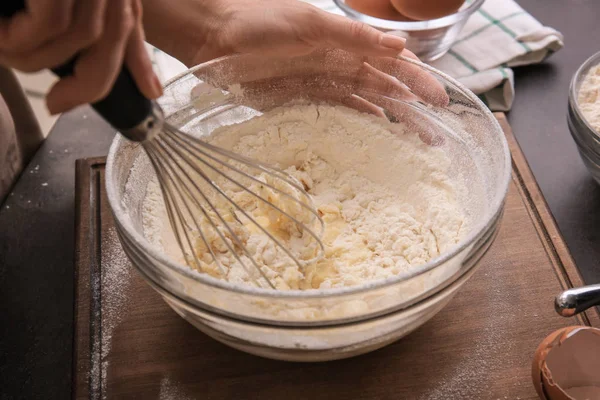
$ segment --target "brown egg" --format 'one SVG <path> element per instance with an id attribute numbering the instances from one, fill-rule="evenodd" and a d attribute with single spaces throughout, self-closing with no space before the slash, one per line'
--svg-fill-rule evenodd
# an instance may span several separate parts
<path id="1" fill-rule="evenodd" d="M 464 0 L 391 0 L 393 7 L 401 14 L 409 18 L 416 20 L 429 20 L 438 18 L 455 13 L 461 6 L 464 2 Z"/>
<path id="2" fill-rule="evenodd" d="M 346 0 L 347 5 L 355 10 L 367 15 L 387 20 L 404 21 L 410 21 L 410 19 L 398 13 L 389 0 Z"/>
<path id="3" fill-rule="evenodd" d="M 532 377 L 534 385 L 539 397 L 544 400 L 569 400 L 600 399 L 600 346 L 600 329 L 583 326 L 572 326 L 557 330 L 545 338 L 539 346 L 535 353 L 532 365 Z"/>

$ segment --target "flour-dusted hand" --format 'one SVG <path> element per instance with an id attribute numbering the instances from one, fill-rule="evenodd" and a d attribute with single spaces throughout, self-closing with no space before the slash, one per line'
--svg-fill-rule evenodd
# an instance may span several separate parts
<path id="1" fill-rule="evenodd" d="M 366 62 L 391 77 L 399 79 L 404 84 L 395 86 L 407 86 L 423 101 L 442 106 L 448 101 L 445 91 L 435 78 L 419 67 L 397 59 L 399 54 L 416 59 L 415 55 L 404 49 L 405 39 L 387 34 L 359 22 L 326 12 L 311 5 L 297 0 L 178 0 L 176 9 L 161 0 L 143 0 L 145 8 L 144 22 L 150 42 L 190 66 L 222 56 L 233 54 L 251 54 L 259 56 L 292 57 L 317 52 L 326 49 L 338 49 L 353 55 L 349 61 L 360 68 Z M 385 85 L 391 82 L 384 80 L 374 84 Z M 371 82 L 380 79 L 370 73 Z"/>
<path id="2" fill-rule="evenodd" d="M 147 11 L 145 23 L 149 39 L 163 49 L 174 50 L 174 55 L 186 64 L 191 65 L 233 53 L 246 53 L 290 56 L 307 54 L 318 48 L 338 48 L 364 55 L 377 56 L 396 56 L 404 49 L 405 39 L 384 33 L 359 22 L 325 12 L 309 4 L 295 0 L 178 0 L 176 8 L 161 0 L 143 0 Z M 187 35 L 188 40 L 182 40 L 181 34 Z"/>
<path id="3" fill-rule="evenodd" d="M 26 10 L 16 14 L 11 19 L 0 19 L 0 64 L 26 72 L 32 72 L 59 66 L 78 55 L 73 76 L 61 79 L 51 90 L 47 97 L 48 108 L 53 113 L 65 111 L 79 105 L 100 100 L 108 94 L 124 62 L 128 67 L 142 93 L 149 98 L 156 98 L 162 94 L 161 85 L 154 73 L 144 46 L 144 34 L 141 23 L 142 11 L 140 0 L 32 0 L 26 2 Z"/>
<path id="4" fill-rule="evenodd" d="M 215 7 L 222 10 L 223 25 L 211 32 L 205 47 L 194 57 L 196 62 L 230 53 L 258 53 L 266 55 L 275 55 L 284 54 L 290 56 L 307 54 L 319 48 L 338 48 L 369 56 L 396 56 L 404 49 L 405 39 L 400 37 L 384 33 L 365 24 L 323 11 L 312 5 L 294 0 L 268 0 L 264 1 L 244 0 L 219 0 L 213 2 Z"/>
<path id="5" fill-rule="evenodd" d="M 414 109 L 412 102 L 420 102 L 442 107 L 448 104 L 449 98 L 441 83 L 421 65 L 390 57 L 369 57 L 338 49 L 318 49 L 308 55 L 296 57 L 291 61 L 286 58 L 266 58 L 256 55 L 243 55 L 217 68 L 204 68 L 195 73 L 204 82 L 195 89 L 199 92 L 213 86 L 229 90 L 232 84 L 239 86 L 233 91 L 243 105 L 265 112 L 301 98 L 316 103 L 340 104 L 359 111 L 372 114 L 396 122 L 410 123 L 412 132 L 418 135 L 426 144 L 437 145 L 444 143 L 444 138 L 438 134 L 434 134 L 421 112 Z M 402 54 L 406 59 L 418 59 L 405 49 Z"/>

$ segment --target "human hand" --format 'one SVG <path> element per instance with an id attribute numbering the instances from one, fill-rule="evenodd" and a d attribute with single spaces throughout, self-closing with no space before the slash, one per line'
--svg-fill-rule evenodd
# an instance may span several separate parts
<path id="1" fill-rule="evenodd" d="M 396 56 L 404 49 L 405 39 L 382 32 L 359 22 L 326 12 L 306 3 L 294 0 L 178 0 L 176 9 L 159 0 L 143 0 L 146 13 L 144 21 L 150 42 L 170 53 L 189 66 L 222 56 L 236 53 L 272 56 L 283 55 L 287 57 L 307 54 L 319 48 L 337 48 L 368 56 Z"/>
<path id="2" fill-rule="evenodd" d="M 0 19 L 0 64 L 26 72 L 32 72 L 60 66 L 78 55 L 72 76 L 60 79 L 51 89 L 46 99 L 48 108 L 52 114 L 66 111 L 76 106 L 101 100 L 109 93 L 123 65 L 127 66 L 140 90 L 148 98 L 156 98 L 162 94 L 162 87 L 154 72 L 144 45 L 144 34 L 141 22 L 142 12 L 140 0 L 37 0 L 27 2 L 26 10 L 18 13 L 9 19 Z"/>
<path id="3" fill-rule="evenodd" d="M 413 59 L 418 59 L 415 55 L 404 49 L 404 39 L 381 32 L 364 24 L 326 12 L 306 3 L 294 0 L 178 0 L 178 8 L 170 7 L 161 0 L 144 0 L 145 12 L 144 22 L 150 42 L 190 66 L 221 56 L 233 54 L 250 54 L 258 56 L 279 56 L 286 58 L 307 54 L 325 49 L 342 49 L 353 55 L 346 57 L 351 66 L 355 67 L 356 74 L 361 75 L 364 61 L 383 74 L 368 73 L 372 81 L 379 80 L 379 84 L 394 84 L 406 92 L 406 85 L 419 98 L 426 102 L 437 105 L 444 105 L 448 99 L 443 87 L 427 72 L 416 66 L 396 58 L 400 54 Z"/>
<path id="4" fill-rule="evenodd" d="M 340 104 L 359 111 L 376 115 L 394 122 L 403 122 L 427 144 L 436 145 L 443 143 L 443 136 L 436 131 L 417 109 L 422 106 L 418 102 L 442 107 L 448 104 L 449 98 L 442 84 L 416 61 L 417 57 L 405 50 L 402 57 L 409 60 L 386 57 L 376 57 L 362 56 L 339 49 L 322 49 L 305 56 L 291 58 L 269 58 L 253 55 L 242 55 L 222 61 L 208 68 L 198 68 L 194 74 L 203 82 L 192 90 L 192 98 L 200 97 L 216 88 L 224 89 L 235 98 L 235 102 L 263 112 L 297 100 L 306 100 L 317 103 Z M 209 107 L 216 108 L 212 102 Z"/>

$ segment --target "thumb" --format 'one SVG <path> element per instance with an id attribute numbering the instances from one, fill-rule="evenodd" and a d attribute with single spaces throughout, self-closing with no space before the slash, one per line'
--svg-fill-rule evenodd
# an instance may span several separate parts
<path id="1" fill-rule="evenodd" d="M 368 56 L 396 56 L 404 50 L 406 41 L 404 38 L 389 34 L 384 33 L 361 22 L 352 20 L 341 16 L 332 14 L 322 11 L 317 14 L 318 18 L 313 18 L 309 23 L 319 27 L 308 31 L 317 32 L 317 36 L 309 39 L 312 45 L 319 48 L 330 47 L 337 48 L 349 51 L 355 53 Z"/>

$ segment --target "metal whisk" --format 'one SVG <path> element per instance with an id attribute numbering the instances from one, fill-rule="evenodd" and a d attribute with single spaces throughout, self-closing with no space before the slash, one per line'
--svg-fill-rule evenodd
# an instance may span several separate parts
<path id="1" fill-rule="evenodd" d="M 325 226 L 309 195 L 295 178 L 285 172 L 258 161 L 253 160 L 187 135 L 166 122 L 159 106 L 136 93 L 137 99 L 131 94 L 116 96 L 115 92 L 123 93 L 125 84 L 129 85 L 128 92 L 136 86 L 125 69 L 109 97 L 93 107 L 128 139 L 141 143 L 155 170 L 174 235 L 186 262 L 191 267 L 217 277 L 226 277 L 226 264 L 230 262 L 225 253 L 232 254 L 237 262 L 244 268 L 248 276 L 257 286 L 275 288 L 272 276 L 267 275 L 264 267 L 269 263 L 263 258 L 259 262 L 247 246 L 251 231 L 264 239 L 262 245 L 267 241 L 282 251 L 290 263 L 302 269 L 322 256 L 324 247 L 320 239 Z M 128 98 L 128 109 L 107 102 L 114 100 L 121 102 Z M 301 242 L 295 251 L 288 243 L 293 240 Z M 265 217 L 255 218 L 252 212 L 258 209 Z M 137 124 L 133 125 L 133 115 L 138 115 Z M 129 127 L 125 127 L 121 118 L 127 119 Z M 287 235 L 289 240 L 286 244 L 281 237 Z"/>
<path id="2" fill-rule="evenodd" d="M 227 261 L 220 253 L 229 252 L 246 271 L 257 286 L 276 287 L 247 247 L 248 229 L 258 233 L 284 253 L 292 263 L 302 269 L 322 256 L 324 247 L 320 239 L 324 228 L 323 222 L 302 184 L 289 174 L 258 161 L 253 160 L 187 135 L 165 122 L 159 107 L 153 103 L 152 111 L 141 124 L 132 129 L 120 132 L 130 139 L 141 143 L 146 151 L 155 170 L 161 187 L 169 219 L 179 246 L 188 265 L 202 271 L 214 274 L 206 270 L 212 260 L 221 276 L 226 274 L 223 263 Z M 283 229 L 283 233 L 302 242 L 297 252 L 290 248 L 269 228 L 274 225 Z M 250 213 L 257 208 L 265 212 L 260 221 Z M 199 253 L 196 239 L 201 239 L 203 253 Z M 256 271 L 263 280 L 257 278 Z"/>
<path id="3" fill-rule="evenodd" d="M 262 267 L 269 262 L 263 258 L 262 266 L 248 248 L 251 232 L 263 234 L 264 241 L 251 245 L 264 249 L 267 241 L 279 249 L 288 257 L 289 262 L 301 268 L 319 258 L 325 250 L 320 239 L 323 231 L 323 223 L 309 196 L 298 181 L 284 172 L 257 161 L 252 160 L 186 135 L 165 122 L 162 111 L 156 102 L 148 100 L 141 94 L 128 70 L 124 67 L 107 97 L 92 106 L 102 117 L 127 138 L 141 143 L 150 159 L 158 177 L 171 225 L 186 262 L 192 267 L 216 275 L 225 274 L 223 253 L 230 252 L 257 285 L 275 288 L 273 277 L 269 277 Z M 9 18 L 25 8 L 25 0 L 5 0 L 0 3 L 0 17 Z M 77 57 L 52 71 L 60 77 L 72 76 Z M 259 220 L 251 212 L 258 209 L 266 215 Z M 289 243 L 296 242 L 295 247 L 281 241 L 281 237 L 287 238 Z M 218 272 L 210 270 L 211 259 Z M 202 246 L 197 245 L 197 238 L 200 238 Z M 244 198 L 244 192 L 252 199 Z M 275 225 L 279 231 L 272 230 Z"/>
<path id="4" fill-rule="evenodd" d="M 264 239 L 283 252 L 289 261 L 301 269 L 320 258 L 325 250 L 320 239 L 324 229 L 324 224 L 309 195 L 295 178 L 280 170 L 187 135 L 165 122 L 162 111 L 156 103 L 143 98 L 125 69 L 108 98 L 92 106 L 108 121 L 112 124 L 127 138 L 141 143 L 151 161 L 159 181 L 168 215 L 175 237 L 187 264 L 191 267 L 218 277 L 226 276 L 225 264 L 230 262 L 223 254 L 229 252 L 245 270 L 252 281 L 259 287 L 266 286 L 275 289 L 272 276 L 268 276 L 264 268 L 269 263 L 263 258 L 260 263 L 248 248 L 249 230 L 264 237 L 263 243 L 255 246 L 265 246 Z M 266 215 L 260 221 L 251 214 L 258 208 Z M 295 251 L 288 245 L 290 241 L 301 242 Z M 127 108 L 116 105 L 125 101 L 129 104 Z M 286 244 L 280 237 L 287 235 L 289 240 Z"/>

